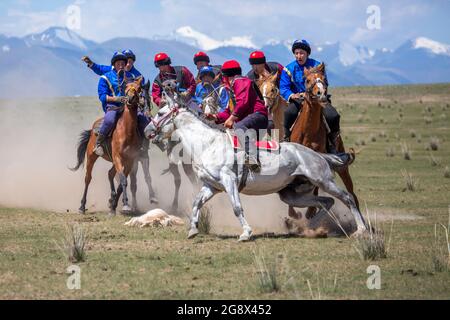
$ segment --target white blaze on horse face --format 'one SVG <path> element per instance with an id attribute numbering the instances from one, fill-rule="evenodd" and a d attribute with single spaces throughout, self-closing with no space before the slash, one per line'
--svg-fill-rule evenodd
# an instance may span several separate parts
<path id="1" fill-rule="evenodd" d="M 267 108 L 270 108 L 268 96 L 267 98 L 267 83 L 264 83 L 263 86 L 263 91 L 262 95 L 263 93 L 264 102 Z"/>

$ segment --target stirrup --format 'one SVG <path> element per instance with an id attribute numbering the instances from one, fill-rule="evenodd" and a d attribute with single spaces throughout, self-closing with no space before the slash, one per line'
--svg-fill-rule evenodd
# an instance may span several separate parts
<path id="1" fill-rule="evenodd" d="M 102 146 L 101 145 L 97 145 L 94 150 L 94 153 L 99 156 L 102 157 L 104 155 L 104 151 Z"/>

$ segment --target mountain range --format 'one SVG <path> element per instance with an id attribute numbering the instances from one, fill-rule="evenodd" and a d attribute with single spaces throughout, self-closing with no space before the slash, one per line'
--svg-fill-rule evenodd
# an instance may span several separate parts
<path id="1" fill-rule="evenodd" d="M 194 53 L 200 50 L 208 51 L 212 64 L 220 64 L 229 59 L 235 59 L 241 62 L 244 72 L 250 70 L 248 59 L 250 52 L 256 49 L 264 51 L 269 61 L 276 61 L 286 65 L 294 59 L 289 48 L 293 40 L 278 41 L 272 40 L 261 46 L 257 46 L 250 37 L 235 37 L 223 40 L 218 40 L 186 26 L 178 29 L 168 35 L 149 38 L 124 37 L 116 38 L 100 43 L 85 39 L 72 30 L 59 27 L 52 27 L 41 33 L 28 35 L 23 38 L 0 36 L 0 98 L 12 98 L 23 97 L 96 95 L 98 77 L 85 66 L 80 60 L 83 55 L 88 55 L 97 63 L 108 64 L 114 51 L 132 49 L 137 56 L 136 66 L 148 79 L 153 80 L 158 71 L 153 64 L 153 56 L 158 52 L 167 52 L 171 57 L 174 65 L 186 65 L 195 75 L 196 69 L 192 61 Z M 355 46 L 341 42 L 318 44 L 312 46 L 312 58 L 326 62 L 329 81 L 332 86 L 377 85 L 450 82 L 450 46 L 424 37 L 418 37 L 404 43 L 394 50 L 382 49 L 373 50 L 362 46 Z"/>

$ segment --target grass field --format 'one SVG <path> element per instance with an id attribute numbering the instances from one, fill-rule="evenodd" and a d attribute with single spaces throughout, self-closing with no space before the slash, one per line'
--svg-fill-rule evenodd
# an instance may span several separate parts
<path id="1" fill-rule="evenodd" d="M 450 190 L 450 84 L 430 85 L 337 88 L 332 91 L 334 104 L 341 113 L 344 141 L 347 147 L 354 147 L 360 151 L 351 171 L 363 207 L 367 206 L 372 218 L 377 214 L 378 227 L 384 230 L 389 247 L 387 258 L 373 261 L 364 261 L 357 252 L 354 239 L 340 238 L 313 239 L 278 237 L 259 237 L 251 243 L 238 243 L 235 238 L 222 239 L 212 235 L 202 235 L 191 241 L 186 240 L 186 228 L 128 228 L 122 225 L 128 218 L 120 216 L 109 220 L 104 212 L 97 212 L 83 216 L 67 213 L 62 210 L 27 209 L 30 203 L 14 209 L 0 201 L 0 258 L 0 299 L 38 298 L 75 299 L 293 299 L 450 299 L 450 273 L 449 269 L 437 270 L 432 261 L 438 247 L 443 257 L 449 259 L 443 229 L 439 225 L 437 245 L 435 237 L 435 224 L 441 223 L 446 226 L 449 222 Z M 53 110 L 54 119 L 67 118 L 64 130 L 85 129 L 98 113 L 97 101 L 93 98 L 66 98 L 57 100 L 36 102 Z M 86 260 L 77 264 L 81 269 L 81 290 L 69 290 L 66 285 L 68 275 L 65 270 L 71 265 L 60 248 L 68 226 L 78 223 L 87 231 L 89 237 Z M 277 290 L 266 290 L 258 283 L 261 269 L 255 261 L 263 258 L 270 274 L 276 274 Z M 381 289 L 369 290 L 366 283 L 369 276 L 366 269 L 371 265 L 379 266 L 381 273 Z M 0 101 L 2 121 L 18 113 L 8 101 Z M 415 190 L 408 190 L 404 173 L 411 174 Z M 31 119 L 39 113 L 39 108 L 34 105 Z M 3 135 L 1 142 L 5 142 L 8 136 Z"/>

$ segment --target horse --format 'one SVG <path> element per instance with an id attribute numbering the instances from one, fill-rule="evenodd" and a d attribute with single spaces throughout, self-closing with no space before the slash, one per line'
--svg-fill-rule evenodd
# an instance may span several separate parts
<path id="1" fill-rule="evenodd" d="M 276 152 L 260 150 L 259 157 L 261 164 L 261 170 L 257 172 L 249 172 L 248 166 L 244 164 L 244 152 L 235 150 L 231 144 L 226 130 L 205 120 L 194 112 L 185 107 L 174 104 L 168 104 L 159 110 L 153 121 L 145 128 L 145 136 L 152 141 L 156 142 L 166 139 L 180 138 L 183 147 L 183 151 L 189 153 L 195 175 L 202 184 L 201 189 L 193 202 L 191 224 L 187 239 L 193 239 L 198 233 L 199 212 L 203 205 L 215 195 L 221 192 L 226 192 L 232 204 L 233 210 L 241 225 L 243 232 L 239 237 L 239 241 L 247 241 L 252 239 L 252 229 L 244 217 L 243 210 L 239 194 L 256 195 L 263 195 L 278 193 L 281 200 L 291 206 L 298 207 L 306 207 L 313 206 L 321 209 L 323 214 L 333 206 L 334 200 L 329 197 L 317 196 L 313 194 L 314 188 L 318 187 L 340 200 L 349 208 L 354 217 L 357 227 L 354 235 L 360 235 L 367 230 L 367 226 L 351 195 L 338 187 L 334 180 L 332 169 L 346 166 L 354 160 L 353 155 L 349 154 L 334 155 L 328 154 L 320 154 L 300 144 L 284 142 L 280 144 L 280 149 Z"/>
<path id="2" fill-rule="evenodd" d="M 137 188 L 137 184 L 136 177 L 138 166 L 139 151 L 142 141 L 137 132 L 137 113 L 141 89 L 142 77 L 138 77 L 135 81 L 127 83 L 125 90 L 127 101 L 122 114 L 117 123 L 111 138 L 111 148 L 106 146 L 106 151 L 102 158 L 114 164 L 108 172 L 108 178 L 110 183 L 111 193 L 111 197 L 109 201 L 110 214 L 115 215 L 119 198 L 123 192 L 123 202 L 122 213 L 128 214 L 137 210 L 136 192 Z M 77 171 L 86 160 L 85 186 L 79 210 L 82 214 L 86 212 L 87 193 L 89 185 L 92 179 L 92 171 L 95 163 L 99 156 L 94 152 L 96 140 L 94 129 L 98 127 L 103 120 L 102 118 L 96 120 L 93 125 L 91 130 L 86 130 L 81 133 L 79 143 L 77 149 L 77 165 L 70 170 Z M 148 170 L 148 156 L 143 158 L 142 163 L 146 181 L 149 187 L 149 196 L 151 202 L 154 194 L 151 184 L 150 175 L 145 174 Z M 132 196 L 132 208 L 128 204 L 128 197 L 126 192 L 128 175 L 130 175 L 130 185 Z M 114 178 L 118 172 L 120 183 L 116 193 L 114 183 Z"/>
<path id="3" fill-rule="evenodd" d="M 255 81 L 263 97 L 265 105 L 266 105 L 273 120 L 274 125 L 274 129 L 278 130 L 278 141 L 284 138 L 284 128 L 283 124 L 284 120 L 284 111 L 286 106 L 286 102 L 281 96 L 280 91 L 277 84 L 277 80 L 279 75 L 277 71 L 277 73 L 267 77 L 262 77 Z"/>
<path id="4" fill-rule="evenodd" d="M 325 153 L 327 148 L 327 136 L 328 128 L 321 109 L 328 103 L 327 88 L 325 77 L 325 66 L 322 62 L 320 65 L 314 68 L 305 68 L 304 74 L 306 85 L 306 90 L 303 100 L 302 109 L 292 127 L 291 142 L 299 143 L 318 152 Z M 359 201 L 354 191 L 352 178 L 351 178 L 348 167 L 342 167 L 336 171 L 341 178 L 347 190 L 353 197 L 356 205 L 359 210 Z M 345 149 L 341 136 L 339 136 L 337 142 L 337 151 L 344 153 Z M 306 218 L 311 218 L 315 213 L 315 208 L 309 208 L 306 214 Z M 299 218 L 291 206 L 289 209 L 289 217 Z M 316 194 L 319 190 L 315 190 Z"/>
<path id="5" fill-rule="evenodd" d="M 182 157 L 181 151 L 177 148 L 181 145 L 177 142 L 169 139 L 166 144 L 162 140 L 155 144 L 164 152 L 166 152 L 169 161 L 168 162 L 169 167 L 162 172 L 162 176 L 170 172 L 174 179 L 174 184 L 175 188 L 174 193 L 174 197 L 171 206 L 171 211 L 175 212 L 178 211 L 179 194 L 181 185 L 181 174 L 178 165 L 180 162 L 178 157 Z M 177 87 L 176 80 L 172 79 L 163 81 L 162 86 L 162 95 L 166 103 L 174 104 L 175 103 L 183 104 L 177 91 Z M 193 186 L 197 184 L 197 181 L 193 172 L 191 165 L 181 162 L 184 171 Z"/>

